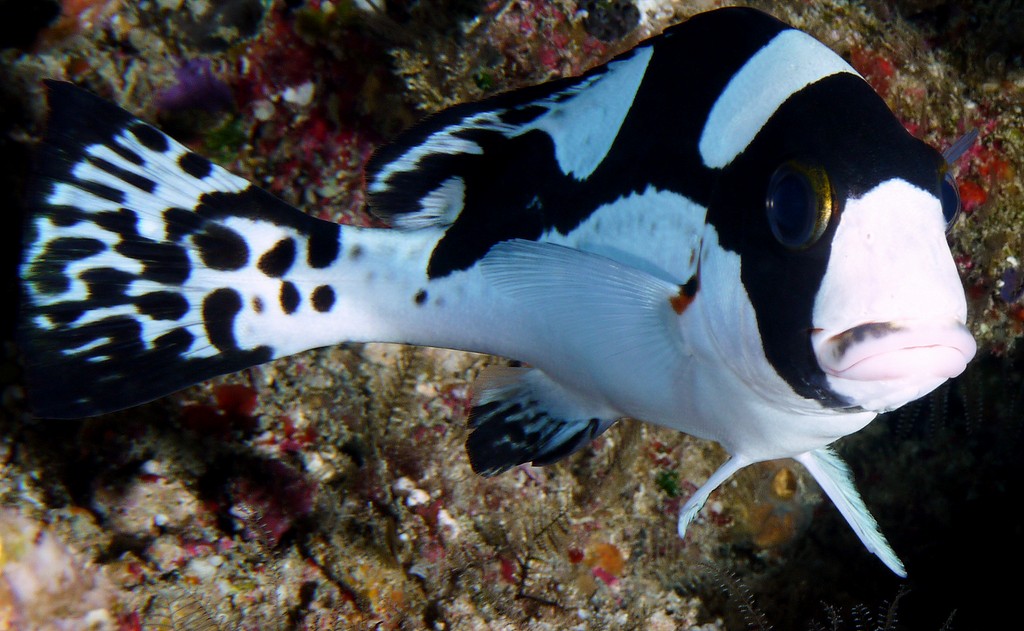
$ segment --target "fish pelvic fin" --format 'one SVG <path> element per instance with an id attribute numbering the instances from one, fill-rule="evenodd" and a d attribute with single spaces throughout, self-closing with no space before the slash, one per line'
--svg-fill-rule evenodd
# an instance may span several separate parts
<path id="1" fill-rule="evenodd" d="M 908 576 L 904 566 L 881 531 L 876 521 L 864 503 L 854 484 L 850 469 L 831 447 L 823 447 L 800 455 L 795 458 L 809 471 L 846 520 L 867 549 L 878 557 L 889 569 L 902 578 Z"/>
<path id="2" fill-rule="evenodd" d="M 476 473 L 486 476 L 496 475 L 518 465 L 530 462 L 538 466 L 551 464 L 576 452 L 611 426 L 618 417 L 613 411 L 555 382 L 539 369 L 519 367 L 493 367 L 485 370 L 475 384 L 469 424 L 471 429 L 466 445 L 472 468 Z"/>

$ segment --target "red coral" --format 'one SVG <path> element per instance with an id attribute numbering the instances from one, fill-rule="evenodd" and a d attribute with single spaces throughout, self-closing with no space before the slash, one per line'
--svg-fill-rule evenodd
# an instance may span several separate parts
<path id="1" fill-rule="evenodd" d="M 257 392 L 250 387 L 240 384 L 225 384 L 214 388 L 215 405 L 198 404 L 188 405 L 183 408 L 181 422 L 184 427 L 199 434 L 226 439 L 231 438 L 234 431 L 246 436 L 256 429 L 259 420 L 253 415 L 257 406 Z"/>
<path id="2" fill-rule="evenodd" d="M 316 482 L 305 477 L 298 471 L 282 462 L 275 460 L 259 461 L 252 476 L 236 478 L 231 486 L 230 494 L 234 500 L 234 513 L 241 518 L 245 526 L 247 538 L 260 540 L 269 547 L 275 547 L 296 522 L 312 513 L 318 488 Z"/>
<path id="3" fill-rule="evenodd" d="M 883 96 L 887 94 L 896 70 L 894 64 L 883 54 L 870 49 L 857 47 L 851 50 L 850 59 L 851 64 L 872 86 L 877 92 Z"/>
<path id="4" fill-rule="evenodd" d="M 987 201 L 988 197 L 987 193 L 982 186 L 972 181 L 959 182 L 959 189 L 961 200 L 962 208 L 965 213 L 970 213 Z"/>

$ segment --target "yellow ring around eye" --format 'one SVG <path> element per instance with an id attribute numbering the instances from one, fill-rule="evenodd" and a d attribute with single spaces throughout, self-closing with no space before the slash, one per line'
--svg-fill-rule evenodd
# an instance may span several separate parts
<path id="1" fill-rule="evenodd" d="M 796 160 L 790 160 L 781 164 L 773 174 L 768 187 L 766 205 L 770 226 L 775 237 L 786 247 L 796 250 L 806 249 L 818 241 L 828 226 L 834 208 L 834 196 L 830 181 L 824 168 L 810 165 Z"/>

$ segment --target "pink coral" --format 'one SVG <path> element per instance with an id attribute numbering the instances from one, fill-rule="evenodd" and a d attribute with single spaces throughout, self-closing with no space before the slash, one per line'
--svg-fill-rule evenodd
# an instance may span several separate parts
<path id="1" fill-rule="evenodd" d="M 115 589 L 103 573 L 65 545 L 51 532 L 41 524 L 12 509 L 2 509 L 0 513 L 0 628 L 30 629 L 53 631 L 114 628 L 115 622 L 110 610 L 115 601 Z"/>

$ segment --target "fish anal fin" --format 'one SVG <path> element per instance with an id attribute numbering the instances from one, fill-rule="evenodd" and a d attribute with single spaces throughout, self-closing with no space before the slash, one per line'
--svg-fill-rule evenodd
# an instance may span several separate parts
<path id="1" fill-rule="evenodd" d="M 481 475 L 492 476 L 524 463 L 531 462 L 535 465 L 547 465 L 567 457 L 584 446 L 611 426 L 618 416 L 611 409 L 587 399 L 554 381 L 538 369 L 515 367 L 494 367 L 484 371 L 474 386 L 473 406 L 470 415 L 471 432 L 465 444 L 474 471 Z"/>

